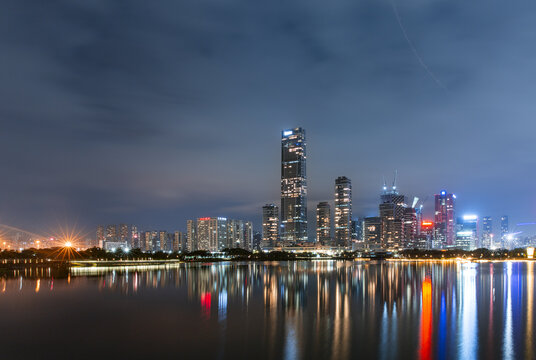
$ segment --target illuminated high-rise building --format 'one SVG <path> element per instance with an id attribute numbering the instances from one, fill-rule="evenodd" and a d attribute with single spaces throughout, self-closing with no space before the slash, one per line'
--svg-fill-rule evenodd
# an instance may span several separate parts
<path id="1" fill-rule="evenodd" d="M 140 234 L 136 225 L 132 225 L 131 227 L 130 234 L 130 243 L 129 245 L 131 249 L 141 248 L 140 243 Z"/>
<path id="2" fill-rule="evenodd" d="M 476 215 L 468 214 L 458 219 L 456 227 L 457 227 L 456 236 L 456 242 L 455 244 L 456 248 L 468 251 L 473 250 L 477 247 L 478 243 L 478 216 Z"/>
<path id="3" fill-rule="evenodd" d="M 227 219 L 222 217 L 206 217 L 197 219 L 197 225 L 196 234 L 198 250 L 205 250 L 213 252 L 221 250 L 228 247 L 229 243 L 227 233 Z"/>
<path id="4" fill-rule="evenodd" d="M 242 248 L 248 250 L 253 250 L 254 246 L 254 242 L 253 240 L 254 236 L 253 223 L 250 221 L 245 221 L 244 224 L 244 236 L 243 238 L 244 242 L 239 246 Z"/>
<path id="5" fill-rule="evenodd" d="M 393 184 L 392 189 L 388 190 L 384 183 L 383 192 L 381 196 L 381 202 L 379 206 L 379 213 L 381 220 L 381 246 L 384 248 L 404 248 L 404 218 L 405 210 L 407 207 L 405 195 L 400 195 L 397 190 L 396 184 Z"/>
<path id="6" fill-rule="evenodd" d="M 246 245 L 245 236 L 245 226 L 244 221 L 240 220 L 233 220 L 229 219 L 227 223 L 227 239 L 225 247 L 230 248 L 240 248 L 247 249 Z"/>
<path id="7" fill-rule="evenodd" d="M 172 249 L 171 249 L 173 252 L 184 251 L 184 247 L 185 239 L 184 233 L 183 233 L 179 231 L 175 231 L 173 235 Z"/>
<path id="8" fill-rule="evenodd" d="M 509 232 L 509 219 L 507 215 L 502 215 L 504 216 L 501 216 L 500 230 L 501 236 L 501 248 L 507 248 L 507 243 L 508 243 L 507 239 L 507 235 Z"/>
<path id="9" fill-rule="evenodd" d="M 263 207 L 262 230 L 262 239 L 261 248 L 272 248 L 278 245 L 279 241 L 279 211 L 278 207 L 274 204 L 267 204 Z"/>
<path id="10" fill-rule="evenodd" d="M 152 251 L 152 235 L 150 231 L 145 231 L 142 235 L 142 242 L 141 247 L 142 251 Z"/>
<path id="11" fill-rule="evenodd" d="M 168 235 L 166 231 L 159 231 L 158 236 L 157 249 L 155 250 L 164 251 L 168 251 L 169 249 L 167 242 L 168 242 Z"/>
<path id="12" fill-rule="evenodd" d="M 186 251 L 191 252 L 197 250 L 196 229 L 196 224 L 194 220 L 187 220 L 187 224 L 186 243 Z"/>
<path id="13" fill-rule="evenodd" d="M 436 247 L 446 248 L 454 246 L 456 243 L 456 233 L 455 210 L 455 201 L 456 197 L 454 194 L 448 193 L 443 189 L 440 193 L 435 195 L 435 236 L 434 243 Z"/>
<path id="14" fill-rule="evenodd" d="M 122 242 L 127 242 L 129 239 L 129 225 L 125 224 L 119 224 L 118 229 L 118 235 L 119 239 L 118 240 Z"/>
<path id="15" fill-rule="evenodd" d="M 316 208 L 316 241 L 323 245 L 327 245 L 331 243 L 331 215 L 330 206 L 328 202 L 319 202 Z"/>
<path id="16" fill-rule="evenodd" d="M 262 248 L 262 233 L 257 231 L 254 231 L 253 234 L 253 242 L 251 251 L 252 250 L 261 250 Z"/>
<path id="17" fill-rule="evenodd" d="M 105 240 L 108 241 L 116 241 L 118 237 L 118 232 L 117 225 L 113 224 L 111 225 L 107 225 L 106 227 Z"/>
<path id="18" fill-rule="evenodd" d="M 363 235 L 366 248 L 367 247 L 370 249 L 378 249 L 382 247 L 381 240 L 381 217 L 365 217 L 363 221 Z"/>
<path id="19" fill-rule="evenodd" d="M 362 242 L 363 240 L 363 220 L 359 218 L 354 218 L 356 219 L 352 220 L 351 227 L 351 233 L 352 231 L 351 237 L 352 241 Z"/>
<path id="20" fill-rule="evenodd" d="M 281 178 L 281 220 L 282 228 L 281 239 L 285 245 L 289 245 L 300 242 L 307 241 L 307 192 L 306 169 L 306 145 L 305 130 L 301 128 L 295 128 L 282 131 L 282 147 Z"/>
<path id="21" fill-rule="evenodd" d="M 480 247 L 487 248 L 491 248 L 494 246 L 493 241 L 493 233 L 492 222 L 492 218 L 488 216 L 482 218 L 482 237 Z"/>
<path id="22" fill-rule="evenodd" d="M 404 209 L 403 220 L 404 218 L 404 239 L 403 248 L 414 248 L 417 240 L 418 233 L 418 229 L 421 226 L 418 226 L 417 209 L 412 207 L 408 207 Z"/>
<path id="23" fill-rule="evenodd" d="M 105 239 L 105 229 L 103 225 L 99 225 L 97 228 L 96 234 L 96 238 L 97 246 L 101 248 L 103 248 Z"/>
<path id="24" fill-rule="evenodd" d="M 434 229 L 434 225 L 433 221 L 425 220 L 421 220 L 420 232 L 415 243 L 415 248 L 422 249 L 431 249 L 433 246 Z"/>
<path id="25" fill-rule="evenodd" d="M 335 181 L 335 202 L 334 219 L 335 241 L 335 245 L 341 247 L 349 247 L 351 242 L 352 203 L 352 191 L 351 180 L 344 176 L 340 176 Z"/>
<path id="26" fill-rule="evenodd" d="M 150 232 L 151 240 L 150 242 L 151 250 L 152 251 L 156 252 L 160 250 L 159 239 L 159 232 L 154 230 Z"/>

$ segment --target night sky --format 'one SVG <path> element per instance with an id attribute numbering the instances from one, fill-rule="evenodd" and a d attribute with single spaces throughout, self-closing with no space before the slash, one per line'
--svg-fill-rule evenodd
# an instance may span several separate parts
<path id="1" fill-rule="evenodd" d="M 253 220 L 259 230 L 262 204 L 280 201 L 280 131 L 298 125 L 307 130 L 310 227 L 312 231 L 315 203 L 333 198 L 334 178 L 345 174 L 353 181 L 354 215 L 375 216 L 384 174 L 389 182 L 397 168 L 400 191 L 425 200 L 425 211 L 431 214 L 433 194 L 444 188 L 458 195 L 458 210 L 496 217 L 508 213 L 512 223 L 536 221 L 535 165 L 536 1 L 515 2 L 450 0 L 256 1 L 213 0 L 159 1 L 32 1 L 6 0 L 0 13 L 1 70 L 0 93 L 0 222 L 42 233 L 62 224 L 76 224 L 92 234 L 97 223 L 135 223 L 144 229 L 185 229 L 186 219 L 202 216 L 223 216 Z"/>

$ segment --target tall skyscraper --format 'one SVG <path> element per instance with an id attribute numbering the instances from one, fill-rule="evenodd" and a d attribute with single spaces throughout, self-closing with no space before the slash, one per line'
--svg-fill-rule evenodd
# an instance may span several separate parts
<path id="1" fill-rule="evenodd" d="M 316 213 L 316 241 L 323 245 L 327 245 L 331 243 L 331 217 L 330 206 L 328 202 L 321 202 L 317 204 Z"/>
<path id="2" fill-rule="evenodd" d="M 454 194 L 448 193 L 443 189 L 440 193 L 435 195 L 435 237 L 434 242 L 435 246 L 445 248 L 454 246 L 456 238 L 455 207 L 455 201 L 456 197 Z"/>
<path id="3" fill-rule="evenodd" d="M 254 234 L 253 225 L 251 221 L 247 221 L 245 222 L 244 223 L 244 234 L 243 238 L 244 242 L 239 246 L 242 248 L 248 250 L 253 250 L 254 246 L 253 242 L 253 238 Z"/>
<path id="4" fill-rule="evenodd" d="M 190 252 L 197 250 L 196 229 L 197 229 L 196 224 L 194 220 L 187 220 L 187 231 L 186 238 L 187 236 L 186 245 L 186 249 L 189 253 Z"/>
<path id="5" fill-rule="evenodd" d="M 480 247 L 487 248 L 491 248 L 494 246 L 493 241 L 493 235 L 492 218 L 488 216 L 482 218 L 482 238 L 481 242 Z"/>
<path id="6" fill-rule="evenodd" d="M 281 238 L 285 246 L 299 242 L 307 241 L 307 193 L 306 170 L 306 147 L 305 130 L 301 128 L 295 128 L 282 131 L 282 152 L 281 175 L 281 217 L 282 231 Z"/>
<path id="7" fill-rule="evenodd" d="M 404 209 L 403 219 L 404 217 L 404 243 L 403 248 L 414 248 L 417 239 L 418 233 L 418 229 L 419 228 L 417 221 L 417 209 L 412 207 L 408 207 Z"/>
<path id="8" fill-rule="evenodd" d="M 501 216 L 500 230 L 501 234 L 501 248 L 506 248 L 508 247 L 507 240 L 507 235 L 509 232 L 509 219 L 507 215 L 502 215 L 504 216 Z"/>
<path id="9" fill-rule="evenodd" d="M 267 204 L 263 207 L 262 230 L 262 239 L 261 248 L 272 248 L 278 245 L 279 241 L 279 211 L 278 207 L 274 204 Z"/>
<path id="10" fill-rule="evenodd" d="M 394 183 L 390 192 L 384 184 L 381 202 L 379 206 L 379 213 L 381 220 L 381 244 L 383 248 L 402 248 L 404 245 L 404 214 L 407 207 L 405 196 L 399 194 Z"/>
<path id="11" fill-rule="evenodd" d="M 335 246 L 348 247 L 351 243 L 351 232 L 352 210 L 352 191 L 351 180 L 344 176 L 340 176 L 335 181 L 335 211 L 334 216 L 335 238 Z"/>

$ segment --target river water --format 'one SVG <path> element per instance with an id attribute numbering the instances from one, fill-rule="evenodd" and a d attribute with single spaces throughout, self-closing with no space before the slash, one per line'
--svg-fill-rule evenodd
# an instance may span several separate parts
<path id="1" fill-rule="evenodd" d="M 323 261 L 288 262 L 187 264 L 124 269 L 73 269 L 70 276 L 56 277 L 46 271 L 23 272 L 16 276 L 0 278 L 0 353 L 3 359 L 344 359 L 350 358 L 373 359 L 455 359 L 534 358 L 536 353 L 536 321 L 533 304 L 535 299 L 534 278 L 536 267 L 534 262 L 483 262 Z"/>

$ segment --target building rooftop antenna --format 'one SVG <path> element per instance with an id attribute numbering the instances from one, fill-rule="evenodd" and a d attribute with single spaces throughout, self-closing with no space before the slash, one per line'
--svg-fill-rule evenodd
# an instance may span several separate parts
<path id="1" fill-rule="evenodd" d="M 393 182 L 392 189 L 393 194 L 396 194 L 397 192 L 397 187 L 396 183 L 397 179 L 397 170 L 395 170 L 394 178 Z"/>

